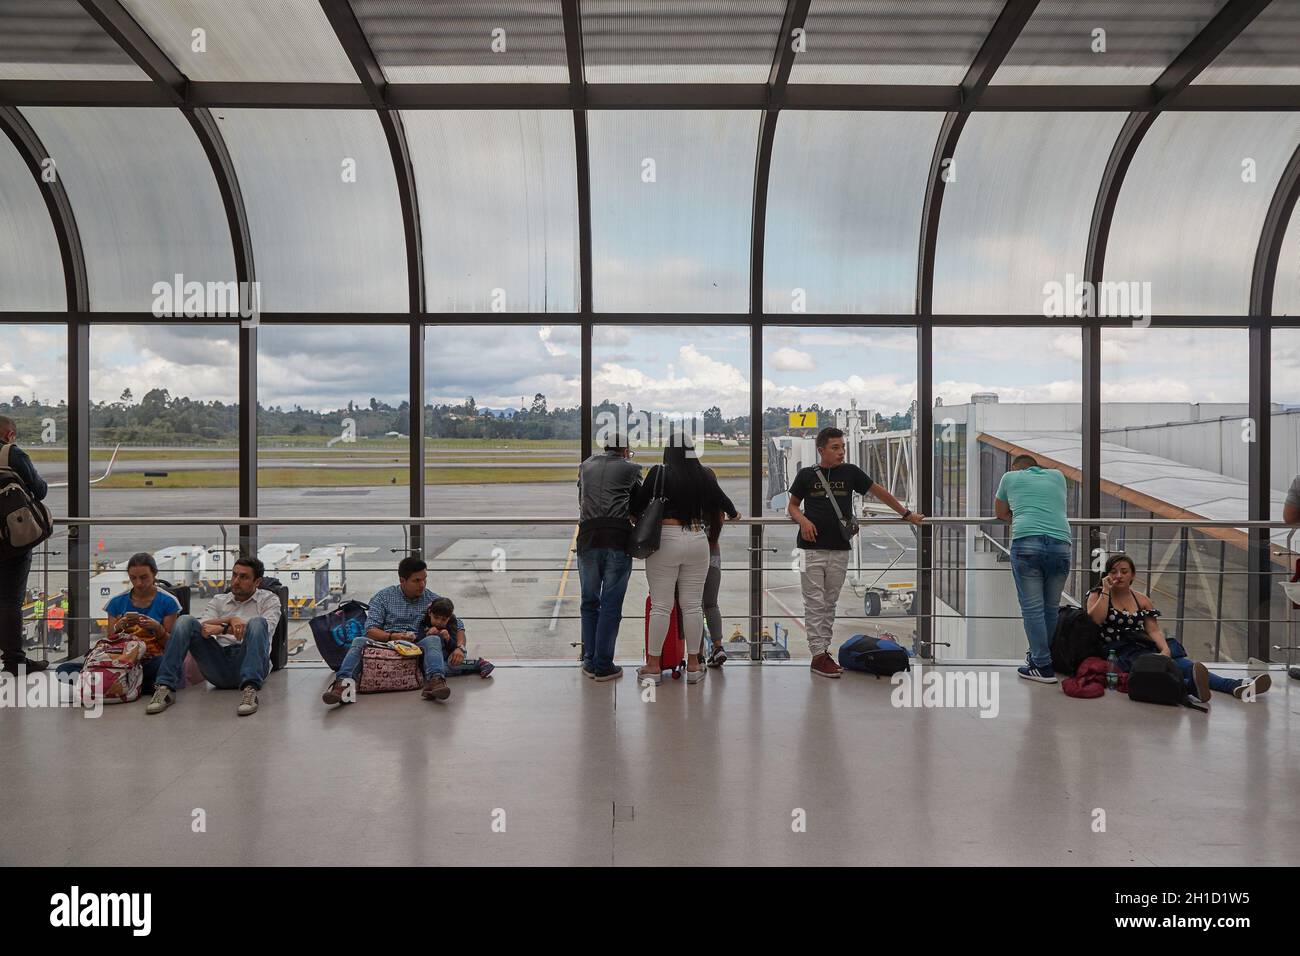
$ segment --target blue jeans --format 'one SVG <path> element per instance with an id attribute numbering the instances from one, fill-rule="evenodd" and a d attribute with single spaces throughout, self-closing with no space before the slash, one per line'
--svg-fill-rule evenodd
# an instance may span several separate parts
<path id="1" fill-rule="evenodd" d="M 423 652 L 422 659 L 423 676 L 426 681 L 434 676 L 446 677 L 446 666 L 444 658 L 441 638 L 437 636 L 428 636 L 416 642 Z M 368 640 L 364 635 L 353 640 L 336 674 L 336 679 L 359 679 L 363 664 L 363 654 Z"/>
<path id="2" fill-rule="evenodd" d="M 185 654 L 190 653 L 206 679 L 219 689 L 241 689 L 249 685 L 259 690 L 270 670 L 268 629 L 264 617 L 255 617 L 247 621 L 243 641 L 224 647 L 213 638 L 202 635 L 201 621 L 190 615 L 182 615 L 177 619 L 166 645 L 155 683 L 175 689 L 181 686 Z"/>
<path id="3" fill-rule="evenodd" d="M 1069 573 L 1071 550 L 1070 542 L 1044 535 L 1030 535 L 1013 540 L 1010 551 L 1012 571 L 1029 646 L 1028 660 L 1033 665 L 1051 667 L 1051 636 L 1058 621 L 1060 597 Z"/>
<path id="4" fill-rule="evenodd" d="M 1230 694 L 1243 682 L 1237 679 L 1233 679 L 1209 672 L 1209 686 L 1211 690 Z M 1189 693 L 1195 691 L 1195 685 L 1192 677 L 1193 667 L 1193 661 L 1187 657 L 1173 658 L 1174 662 L 1182 671 L 1184 682 Z"/>
<path id="5" fill-rule="evenodd" d="M 581 606 L 582 660 L 587 669 L 597 671 L 613 667 L 616 639 L 622 616 L 622 607 L 632 568 L 632 558 L 626 551 L 612 548 L 590 548 L 577 555 L 582 600 Z"/>

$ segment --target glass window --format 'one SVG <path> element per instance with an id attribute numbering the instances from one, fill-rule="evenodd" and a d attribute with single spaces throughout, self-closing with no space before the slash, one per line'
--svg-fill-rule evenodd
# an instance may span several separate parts
<path id="1" fill-rule="evenodd" d="M 581 5 L 583 50 L 586 80 L 591 83 L 766 83 L 776 54 L 786 3 L 782 0 L 694 0 L 690 3 L 665 4 L 651 0 L 587 0 Z"/>
<path id="2" fill-rule="evenodd" d="M 262 515 L 328 515 L 393 518 L 410 515 L 409 476 L 409 330 L 407 326 L 262 326 L 258 333 L 258 505 Z M 295 660 L 319 660 L 309 621 L 346 600 L 369 602 L 376 591 L 396 582 L 395 567 L 410 545 L 404 525 L 342 526 L 263 525 L 259 529 L 259 556 L 290 591 L 289 650 Z"/>
<path id="3" fill-rule="evenodd" d="M 995 84 L 1123 84 L 1142 85 L 1151 84 L 1213 18 L 1227 0 L 1130 0 L 1121 4 L 1105 0 L 1046 0 L 1038 5 L 994 77 Z"/>
<path id="4" fill-rule="evenodd" d="M 577 311 L 578 303 L 577 205 L 573 118 L 568 111 L 409 111 L 403 114 L 418 194 L 428 307 L 432 312 Z"/>
<path id="5" fill-rule="evenodd" d="M 590 142 L 594 305 L 600 312 L 746 312 L 749 307 L 749 269 L 754 170 L 760 114 L 755 111 L 598 111 L 588 112 Z"/>
<path id="6" fill-rule="evenodd" d="M 409 302 L 405 262 L 406 249 L 392 160 L 378 119 L 372 111 L 229 109 L 215 112 L 236 169 L 249 219 L 263 311 L 408 311 Z"/>
<path id="7" fill-rule="evenodd" d="M 41 477 L 50 485 L 45 502 L 53 518 L 68 517 L 67 472 L 67 328 L 54 325 L 14 324 L 0 326 L 6 347 L 0 358 L 0 414 L 15 421 L 18 445 L 27 453 Z M 53 536 L 33 551 L 27 593 L 21 596 L 21 618 L 23 622 L 23 645 L 28 657 L 57 660 L 66 656 L 66 627 L 59 623 L 57 613 L 52 619 L 45 611 L 67 598 L 67 526 L 56 526 Z"/>
<path id="8" fill-rule="evenodd" d="M 0 80 L 117 80 L 149 82 L 144 73 L 76 0 L 39 0 L 39 2 L 7 2 L 0 5 Z"/>
<path id="9" fill-rule="evenodd" d="M 907 506 L 917 510 L 915 476 L 916 332 L 910 328 L 834 328 L 773 326 L 764 328 L 762 460 L 765 471 L 762 512 L 767 518 L 785 514 L 791 485 L 800 469 L 818 464 L 815 437 L 820 429 L 835 425 L 845 432 L 846 461 L 857 466 Z M 855 633 L 892 637 L 912 648 L 916 631 L 916 536 L 910 525 L 866 524 L 853 540 L 847 576 L 837 609 L 834 646 Z M 799 575 L 801 560 L 797 527 L 792 523 L 764 526 L 763 610 L 766 658 L 809 659 Z M 891 517 L 895 514 L 872 494 L 854 500 L 860 517 Z M 863 357 L 870 355 L 870 370 L 863 372 Z"/>
<path id="10" fill-rule="evenodd" d="M 432 526 L 427 530 L 426 559 L 441 585 L 433 588 L 452 597 L 473 641 L 472 653 L 494 660 L 576 660 L 581 641 L 578 575 L 573 552 L 578 501 L 576 483 L 580 459 L 581 339 L 578 326 L 511 326 L 501 327 L 433 325 L 425 332 L 425 512 L 431 517 L 465 519 L 465 524 Z M 481 524 L 474 519 L 481 518 L 564 518 L 562 523 Z"/>
<path id="11" fill-rule="evenodd" d="M 68 194 L 75 216 L 86 261 L 91 307 L 97 311 L 185 312 L 179 299 L 186 283 L 228 283 L 236 278 L 228 221 L 209 163 L 195 135 L 179 111 L 171 109 L 27 107 L 22 110 L 41 139 Z"/>
<path id="12" fill-rule="evenodd" d="M 6 136 L 0 136 L 0 221 L 7 225 L 0 233 L 0 309 L 13 311 L 62 310 L 67 307 L 61 256 L 53 226 L 40 189 L 18 150 Z"/>
<path id="13" fill-rule="evenodd" d="M 930 160 L 944 115 L 940 113 L 784 111 L 776 128 L 767 201 L 764 271 L 764 312 L 772 313 L 810 312 L 815 313 L 906 313 L 914 311 L 916 298 L 917 238 Z"/>
<path id="14" fill-rule="evenodd" d="M 1193 79 L 1193 84 L 1300 84 L 1300 4 L 1293 0 L 1274 0 L 1257 15 L 1210 65 Z"/>
<path id="15" fill-rule="evenodd" d="M 1061 470 L 1067 481 L 1067 516 L 1076 518 L 1082 477 L 1081 392 L 1082 334 L 1077 328 L 935 328 L 933 337 L 935 406 L 933 410 L 934 514 L 992 518 L 997 486 L 1017 454 L 1032 454 L 1043 467 Z M 992 519 L 985 525 L 953 525 L 937 532 L 935 560 L 935 640 L 948 642 L 944 656 L 977 659 L 1021 659 L 1028 648 L 1009 562 L 1010 528 Z M 1081 600 L 1082 575 L 1075 573 L 1064 590 L 1075 601 Z M 1073 568 L 1086 567 L 1076 544 Z"/>
<path id="16" fill-rule="evenodd" d="M 813 0 L 805 24 L 806 48 L 795 57 L 790 83 L 959 85 L 1004 6 L 1001 0 Z"/>
<path id="17" fill-rule="evenodd" d="M 1250 430 L 1248 402 L 1248 331 L 1241 329 L 1106 328 L 1102 334 L 1102 478 L 1116 489 L 1108 492 L 1160 518 L 1203 517 L 1209 519 L 1245 518 L 1249 514 L 1246 475 Z M 1183 642 L 1192 658 L 1242 660 L 1245 653 L 1245 574 L 1245 532 L 1233 529 L 1136 528 L 1127 529 L 1129 553 L 1149 553 L 1152 565 L 1137 570 L 1150 580 L 1151 598 L 1164 614 L 1162 629 Z M 1221 594 L 1220 579 L 1225 568 L 1232 571 Z"/>
<path id="18" fill-rule="evenodd" d="M 238 528 L 200 521 L 182 526 L 149 526 L 148 519 L 155 516 L 189 516 L 213 518 L 238 515 L 238 342 L 237 325 L 174 324 L 93 326 L 90 335 L 90 433 L 92 474 L 100 478 L 116 453 L 110 475 L 91 487 L 91 515 L 136 518 L 140 523 L 127 526 L 93 526 L 90 530 L 92 575 L 90 584 L 91 612 L 102 628 L 107 619 L 102 610 L 108 599 L 128 588 L 125 560 L 136 551 L 153 552 L 160 577 L 175 584 L 190 583 L 197 589 L 194 600 L 223 586 L 230 556 L 238 547 Z"/>
<path id="19" fill-rule="evenodd" d="M 170 59 L 189 79 L 201 81 L 295 82 L 356 83 L 358 78 L 317 0 L 221 0 L 220 4 L 204 0 L 124 0 L 124 6 Z"/>
<path id="20" fill-rule="evenodd" d="M 1272 347 L 1271 383 L 1272 387 L 1270 489 L 1271 502 L 1270 517 L 1274 520 L 1290 520 L 1300 525 L 1300 329 L 1275 329 L 1271 331 Z M 1300 555 L 1300 532 L 1295 529 L 1276 529 L 1271 532 L 1272 552 L 1270 594 L 1271 616 L 1277 629 L 1290 619 L 1293 613 L 1279 583 L 1289 581 Z M 1276 644 L 1294 644 L 1292 640 L 1277 641 L 1278 634 L 1275 630 L 1270 642 Z M 1288 661 L 1297 660 L 1293 653 Z"/>
<path id="21" fill-rule="evenodd" d="M 954 159 L 955 177 L 945 185 L 936 253 L 933 300 L 935 313 L 1043 315 L 1048 307 L 1048 285 L 1073 288 L 1083 272 L 1092 211 L 1107 158 L 1126 116 L 1118 113 L 978 113 L 971 116 L 959 139 Z M 1051 314 L 1078 314 L 1065 310 Z"/>
<path id="22" fill-rule="evenodd" d="M 1182 112 L 1162 114 L 1146 135 L 1125 178 L 1118 200 L 1108 244 L 1104 272 L 1106 282 L 1126 285 L 1146 298 L 1150 315 L 1244 314 L 1247 310 L 1255 254 L 1266 214 L 1280 177 L 1300 141 L 1300 126 L 1291 114 L 1263 113 Z"/>
<path id="23" fill-rule="evenodd" d="M 1281 247 L 1274 288 L 1272 314 L 1276 316 L 1300 314 L 1300 204 L 1296 204 Z"/>
<path id="24" fill-rule="evenodd" d="M 607 436 L 618 430 L 627 435 L 633 460 L 645 472 L 663 460 L 664 447 L 673 431 L 690 434 L 701 464 L 713 471 L 721 488 L 741 515 L 749 515 L 749 391 L 750 345 L 748 329 L 697 325 L 689 326 L 595 326 L 592 349 L 593 453 L 602 448 Z M 748 529 L 733 526 L 724 528 L 719 538 L 722 567 L 718 605 L 722 634 L 730 656 L 749 657 L 743 636 L 749 632 Z M 625 602 L 629 617 L 641 618 L 649 587 L 641 562 L 635 563 Z M 623 627 L 616 652 L 620 658 L 644 660 L 644 628 Z"/>
<path id="25" fill-rule="evenodd" d="M 532 82 L 565 83 L 569 81 L 562 9 L 559 0 L 440 0 L 437 4 L 424 0 L 351 0 L 351 5 L 387 79 L 393 83 L 417 83 Z"/>

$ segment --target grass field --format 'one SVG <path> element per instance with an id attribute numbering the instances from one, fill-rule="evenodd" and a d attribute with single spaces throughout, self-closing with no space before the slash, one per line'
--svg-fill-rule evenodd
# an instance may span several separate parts
<path id="1" fill-rule="evenodd" d="M 364 487 L 408 484 L 407 445 L 403 440 L 370 440 L 323 450 L 319 436 L 313 436 L 310 445 L 298 436 L 265 436 L 259 444 L 258 485 L 269 488 Z M 576 461 L 573 469 L 552 467 L 559 462 L 577 459 L 577 444 L 567 440 L 431 439 L 425 443 L 427 463 L 461 467 L 426 469 L 426 485 L 571 482 L 575 479 Z M 173 471 L 165 477 L 146 477 L 140 472 L 115 471 L 96 488 L 237 488 L 239 472 L 231 467 Z M 177 448 L 123 448 L 117 455 L 118 464 L 136 462 L 182 463 L 204 461 L 238 461 L 239 449 L 224 445 Z M 740 478 L 748 474 L 748 448 L 707 443 L 702 450 L 704 462 L 722 478 Z M 37 447 L 28 450 L 35 462 L 65 462 L 67 449 Z M 662 448 L 637 449 L 633 461 L 645 469 L 662 460 Z M 96 471 L 107 465 L 112 448 L 92 448 L 92 465 Z M 496 468 L 491 451 L 507 452 L 498 460 L 515 465 L 551 465 L 544 468 Z M 393 467 L 294 467 L 308 463 L 337 465 L 350 463 L 389 464 Z"/>
<path id="2" fill-rule="evenodd" d="M 303 469 L 271 467 L 258 469 L 258 485 L 263 488 L 368 487 L 393 484 L 406 485 L 409 481 L 409 470 L 403 466 L 390 469 Z M 489 465 L 463 468 L 426 470 L 426 485 L 444 485 L 557 482 L 573 483 L 576 472 L 565 469 L 493 468 Z M 146 478 L 140 473 L 114 474 L 94 487 L 118 489 L 143 488 L 233 488 L 238 486 L 238 470 L 211 470 L 177 471 L 165 477 Z M 744 467 L 714 467 L 718 478 L 743 478 L 749 473 Z"/>

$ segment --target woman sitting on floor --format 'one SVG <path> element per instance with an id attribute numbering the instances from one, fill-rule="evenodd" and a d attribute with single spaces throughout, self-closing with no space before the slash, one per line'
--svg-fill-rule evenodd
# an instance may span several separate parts
<path id="1" fill-rule="evenodd" d="M 1087 606 L 1089 617 L 1102 629 L 1102 655 L 1114 652 L 1121 671 L 1128 672 L 1134 660 L 1142 654 L 1156 652 L 1169 656 L 1183 673 L 1188 692 L 1200 702 L 1208 701 L 1212 690 L 1231 694 L 1239 699 L 1247 696 L 1249 687 L 1253 689 L 1252 697 L 1265 693 L 1272 684 L 1268 674 L 1245 680 L 1233 679 L 1212 673 L 1201 662 L 1193 662 L 1179 646 L 1175 657 L 1156 619 L 1161 615 L 1146 595 L 1131 588 L 1137 570 L 1129 555 L 1118 553 L 1107 559 L 1102 586 L 1089 592 Z"/>

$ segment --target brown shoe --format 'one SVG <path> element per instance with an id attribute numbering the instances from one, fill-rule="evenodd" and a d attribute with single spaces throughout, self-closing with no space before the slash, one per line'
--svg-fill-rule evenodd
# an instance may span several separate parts
<path id="1" fill-rule="evenodd" d="M 347 685 L 346 681 L 342 679 L 336 679 L 322 695 L 323 702 L 328 705 L 336 705 L 343 701 Z"/>
<path id="2" fill-rule="evenodd" d="M 450 695 L 450 689 L 443 677 L 434 675 L 426 683 L 422 691 L 422 697 L 428 700 L 445 701 Z"/>
<path id="3" fill-rule="evenodd" d="M 810 669 L 813 674 L 829 678 L 840 678 L 843 669 L 834 661 L 828 653 L 824 653 L 814 656 L 810 663 Z"/>

